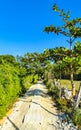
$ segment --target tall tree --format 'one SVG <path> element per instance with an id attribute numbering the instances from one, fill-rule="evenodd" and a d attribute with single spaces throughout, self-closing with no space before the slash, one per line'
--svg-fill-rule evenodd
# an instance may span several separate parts
<path id="1" fill-rule="evenodd" d="M 63 24 L 62 26 L 53 26 L 55 25 L 47 26 L 45 27 L 44 31 L 48 33 L 51 32 L 52 32 L 58 35 L 59 34 L 61 34 L 69 38 L 70 39 L 66 41 L 70 44 L 70 58 L 72 59 L 73 58 L 72 51 L 72 46 L 74 42 L 74 41 L 76 38 L 80 38 L 81 36 L 81 18 L 77 18 L 70 20 L 70 11 L 66 12 L 64 12 L 63 8 L 62 10 L 60 9 L 59 8 L 55 3 L 53 6 L 53 10 L 57 12 L 58 12 L 59 16 L 63 17 L 62 18 Z M 75 87 L 73 79 L 73 69 L 72 62 L 70 62 L 70 76 L 71 80 L 72 88 L 73 95 L 75 95 Z"/>

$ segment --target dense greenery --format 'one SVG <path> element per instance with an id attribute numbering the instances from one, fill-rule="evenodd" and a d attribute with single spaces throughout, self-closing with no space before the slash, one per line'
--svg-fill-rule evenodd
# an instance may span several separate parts
<path id="1" fill-rule="evenodd" d="M 25 68 L 23 67 L 22 67 L 21 63 L 18 63 L 15 58 L 14 56 L 10 55 L 1 55 L 0 58 L 0 118 L 2 118 L 13 104 L 14 102 L 15 101 L 16 101 L 18 97 L 30 87 L 32 83 L 36 83 L 37 81 L 38 76 L 36 75 L 30 74 L 32 75 L 28 75 L 25 73 L 27 73 Z"/>

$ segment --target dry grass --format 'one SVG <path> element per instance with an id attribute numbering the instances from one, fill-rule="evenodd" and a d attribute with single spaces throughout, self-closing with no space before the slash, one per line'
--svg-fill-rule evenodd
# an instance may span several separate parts
<path id="1" fill-rule="evenodd" d="M 2 118 L 4 119 L 0 119 L 0 125 L 2 125 L 4 121 L 5 121 L 7 116 L 8 116 L 12 113 L 12 109 L 10 109 L 7 113 L 5 117 Z"/>
<path id="2" fill-rule="evenodd" d="M 61 86 L 69 89 L 70 91 L 72 89 L 70 80 L 61 80 Z M 80 81 L 74 81 L 76 90 L 78 90 L 80 85 Z"/>

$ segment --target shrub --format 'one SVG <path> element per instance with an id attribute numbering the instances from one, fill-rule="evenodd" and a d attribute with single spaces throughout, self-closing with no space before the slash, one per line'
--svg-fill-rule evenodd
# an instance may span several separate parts
<path id="1" fill-rule="evenodd" d="M 33 83 L 37 83 L 38 79 L 38 74 L 37 74 L 33 76 Z"/>
<path id="2" fill-rule="evenodd" d="M 72 120 L 74 124 L 78 126 L 79 129 L 81 129 L 81 109 L 77 108 L 72 117 Z"/>
<path id="3" fill-rule="evenodd" d="M 50 89 L 51 87 L 51 81 L 49 80 L 46 84 L 47 88 Z"/>
<path id="4" fill-rule="evenodd" d="M 69 112 L 68 101 L 68 100 L 60 98 L 59 98 L 56 100 L 59 108 L 60 109 L 63 111 L 65 111 Z"/>
<path id="5" fill-rule="evenodd" d="M 54 88 L 54 85 L 52 81 L 50 80 L 49 79 L 46 83 L 47 88 L 51 90 L 52 89 Z"/>
<path id="6" fill-rule="evenodd" d="M 58 86 L 54 86 L 54 84 L 52 80 L 48 80 L 47 84 L 46 82 L 47 89 L 48 87 L 49 94 L 55 98 L 58 98 L 59 96 L 60 91 L 59 86 L 57 87 Z"/>
<path id="7" fill-rule="evenodd" d="M 25 91 L 28 89 L 30 88 L 28 87 L 30 87 L 32 83 L 33 77 L 34 76 L 30 75 L 22 78 L 22 84 L 21 82 L 22 88 L 22 90 Z"/>
<path id="8" fill-rule="evenodd" d="M 5 115 L 8 110 L 12 105 L 14 101 L 18 98 L 19 94 L 21 91 L 20 81 L 18 75 L 17 70 L 18 69 L 13 66 L 7 63 L 6 62 L 4 67 L 4 64 L 0 66 L 0 118 L 1 118 Z"/>

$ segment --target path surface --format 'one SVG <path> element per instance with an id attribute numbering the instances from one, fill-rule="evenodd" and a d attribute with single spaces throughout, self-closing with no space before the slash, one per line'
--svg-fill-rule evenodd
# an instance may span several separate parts
<path id="1" fill-rule="evenodd" d="M 17 101 L 14 105 L 12 114 L 7 117 L 7 118 L 0 129 L 1 130 L 54 130 L 54 123 L 58 118 L 58 116 L 56 108 L 53 106 L 55 105 L 50 96 L 48 96 L 46 87 L 40 83 L 37 84 L 32 86 L 27 92 L 24 97 L 21 97 L 18 102 Z"/>

